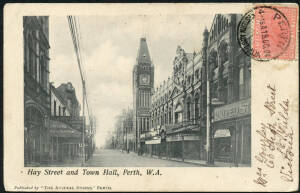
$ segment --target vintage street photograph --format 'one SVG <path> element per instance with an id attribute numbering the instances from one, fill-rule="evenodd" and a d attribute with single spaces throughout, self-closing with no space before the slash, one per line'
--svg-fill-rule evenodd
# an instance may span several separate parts
<path id="1" fill-rule="evenodd" d="M 251 167 L 251 57 L 243 51 L 237 38 L 237 30 L 243 14 L 231 14 L 217 14 L 137 15 L 69 15 L 61 16 L 33 15 L 23 16 L 23 35 L 24 93 L 24 167 Z M 250 31 L 246 39 L 251 40 Z"/>

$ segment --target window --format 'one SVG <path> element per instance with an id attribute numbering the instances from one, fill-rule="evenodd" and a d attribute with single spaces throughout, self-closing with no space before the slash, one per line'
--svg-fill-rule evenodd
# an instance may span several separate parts
<path id="1" fill-rule="evenodd" d="M 140 131 L 143 131 L 142 124 L 142 119 L 141 117 L 139 123 L 140 121 Z"/>
<path id="2" fill-rule="evenodd" d="M 244 77 L 244 68 L 242 67 L 240 67 L 239 74 L 239 99 L 243 99 L 245 96 L 245 92 Z"/>
<path id="3" fill-rule="evenodd" d="M 30 52 L 29 51 L 29 37 L 28 35 L 25 39 L 24 37 L 24 58 L 26 59 L 24 59 L 26 70 L 26 72 L 29 72 L 30 67 L 29 64 L 30 66 L 29 57 Z"/>
<path id="4" fill-rule="evenodd" d="M 211 88 L 211 98 L 217 98 L 217 90 L 218 86 L 217 81 L 216 81 L 212 83 Z"/>
<path id="5" fill-rule="evenodd" d="M 164 119 L 165 122 L 163 123 L 167 124 L 168 119 L 167 118 L 167 113 L 165 113 L 165 121 Z"/>
<path id="6" fill-rule="evenodd" d="M 246 68 L 245 71 L 245 97 L 250 97 L 251 95 L 251 72 L 249 68 Z"/>
<path id="7" fill-rule="evenodd" d="M 182 112 L 175 112 L 175 123 L 179 123 L 182 122 Z"/>
<path id="8" fill-rule="evenodd" d="M 56 101 L 54 99 L 54 108 L 53 106 L 54 111 L 53 112 L 55 117 L 56 115 Z"/>
<path id="9" fill-rule="evenodd" d="M 146 130 L 148 131 L 150 129 L 149 124 L 149 118 L 146 118 L 147 122 Z"/>
<path id="10" fill-rule="evenodd" d="M 30 47 L 30 52 L 29 57 L 30 55 L 29 59 L 30 65 L 30 73 L 33 78 L 35 78 L 35 57 L 34 50 L 35 52 L 34 48 L 33 44 L 34 45 L 33 39 L 32 41 L 31 37 L 29 41 Z"/>
<path id="11" fill-rule="evenodd" d="M 189 100 L 187 103 L 187 120 L 190 120 L 191 118 L 191 103 Z"/>
<path id="12" fill-rule="evenodd" d="M 59 116 L 61 116 L 61 107 L 59 105 Z"/>
<path id="13" fill-rule="evenodd" d="M 198 120 L 199 116 L 199 103 L 198 105 L 199 100 L 197 96 L 195 99 L 195 119 Z"/>
<path id="14" fill-rule="evenodd" d="M 224 103 L 227 103 L 228 97 L 228 85 L 227 80 L 228 82 L 228 77 L 224 77 L 224 81 L 223 79 L 224 83 L 223 94 L 222 99 Z"/>
<path id="15" fill-rule="evenodd" d="M 138 106 L 140 107 L 142 103 L 141 104 L 142 99 L 142 95 L 141 91 L 139 91 L 139 95 Z"/>
<path id="16" fill-rule="evenodd" d="M 199 70 L 198 68 L 195 72 L 195 75 L 197 81 L 199 78 Z"/>
<path id="17" fill-rule="evenodd" d="M 151 122 L 151 127 L 154 127 L 154 122 L 152 117 Z"/>
<path id="18" fill-rule="evenodd" d="M 183 122 L 182 121 L 182 110 L 183 112 L 182 104 L 181 106 L 180 104 L 176 106 L 175 113 L 175 123 Z"/>

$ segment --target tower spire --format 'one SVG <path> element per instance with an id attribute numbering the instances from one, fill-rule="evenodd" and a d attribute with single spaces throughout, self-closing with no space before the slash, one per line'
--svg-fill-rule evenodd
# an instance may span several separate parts
<path id="1" fill-rule="evenodd" d="M 137 61 L 138 65 L 144 65 L 142 64 L 151 65 L 151 60 L 147 44 L 145 36 L 144 38 L 143 36 L 140 40 L 140 44 L 137 57 Z"/>

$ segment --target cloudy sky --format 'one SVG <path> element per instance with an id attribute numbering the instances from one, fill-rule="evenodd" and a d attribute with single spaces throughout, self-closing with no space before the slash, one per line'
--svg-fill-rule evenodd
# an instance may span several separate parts
<path id="1" fill-rule="evenodd" d="M 129 15 L 127 16 L 76 16 L 79 22 L 79 28 L 81 36 L 82 52 L 84 56 L 84 67 L 86 76 L 87 92 L 89 103 L 92 113 L 96 116 L 98 125 L 96 137 L 96 142 L 98 146 L 103 145 L 109 132 L 113 130 L 115 118 L 124 108 L 132 107 L 132 72 L 136 57 L 140 39 L 142 37 L 146 37 L 149 51 L 155 67 L 155 85 L 159 85 L 164 80 L 168 78 L 172 72 L 172 62 L 175 56 L 177 46 L 180 45 L 188 52 L 199 51 L 201 48 L 203 30 L 207 27 L 209 30 L 214 15 Z M 71 82 L 75 88 L 78 100 L 82 103 L 82 95 L 80 75 L 68 25 L 67 17 L 50 17 L 49 30 L 50 52 L 50 80 L 56 86 L 66 82 Z"/>

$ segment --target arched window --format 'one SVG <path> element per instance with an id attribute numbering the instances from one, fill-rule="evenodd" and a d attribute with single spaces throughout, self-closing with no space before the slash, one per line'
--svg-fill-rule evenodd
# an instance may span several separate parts
<path id="1" fill-rule="evenodd" d="M 146 121 L 146 130 L 148 131 L 150 129 L 149 124 L 149 118 L 147 116 Z"/>
<path id="2" fill-rule="evenodd" d="M 31 76 L 35 77 L 35 53 L 34 44 L 33 40 L 31 36 L 29 36 L 29 71 L 31 75 Z"/>
<path id="3" fill-rule="evenodd" d="M 249 68 L 245 68 L 245 97 L 250 97 L 251 95 L 251 70 Z"/>
<path id="4" fill-rule="evenodd" d="M 227 43 L 228 42 L 223 41 L 220 45 L 219 49 L 219 53 L 220 63 L 222 66 L 226 61 L 227 63 L 229 56 L 228 58 L 229 52 L 228 54 L 229 50 L 229 47 Z"/>
<path id="5" fill-rule="evenodd" d="M 54 116 L 56 116 L 56 101 L 54 100 L 53 113 Z"/>
<path id="6" fill-rule="evenodd" d="M 179 123 L 182 122 L 182 111 L 183 109 L 181 105 L 179 103 L 176 107 L 175 112 L 175 123 Z"/>
<path id="7" fill-rule="evenodd" d="M 190 99 L 188 99 L 187 104 L 187 120 L 191 120 L 191 103 Z"/>
<path id="8" fill-rule="evenodd" d="M 24 38 L 24 60 L 25 68 L 26 72 L 29 72 L 30 70 L 30 64 L 29 57 L 30 59 L 29 53 L 30 55 L 29 41 L 30 43 L 29 39 L 29 35 L 27 33 L 26 36 Z"/>
<path id="9" fill-rule="evenodd" d="M 245 89 L 244 80 L 244 68 L 242 65 L 239 70 L 239 99 L 243 99 L 245 95 L 245 91 L 244 87 Z"/>
<path id="10" fill-rule="evenodd" d="M 169 124 L 172 124 L 172 108 L 170 108 L 169 111 Z"/>
<path id="11" fill-rule="evenodd" d="M 200 96 L 196 95 L 195 100 L 195 120 L 198 120 L 199 118 L 199 97 Z"/>

